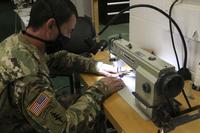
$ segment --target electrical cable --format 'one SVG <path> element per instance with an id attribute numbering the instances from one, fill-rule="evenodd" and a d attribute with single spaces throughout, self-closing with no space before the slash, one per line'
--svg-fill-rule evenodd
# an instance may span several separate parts
<path id="1" fill-rule="evenodd" d="M 172 44 L 176 59 L 177 63 L 178 69 L 180 69 L 180 65 L 177 53 L 176 48 L 174 43 L 174 39 L 172 29 L 172 23 L 170 19 L 169 21 L 170 34 L 171 38 Z M 180 0 L 175 0 L 171 6 L 170 7 L 169 12 L 169 16 L 172 17 L 172 12 L 174 5 Z"/>
<path id="2" fill-rule="evenodd" d="M 191 77 L 190 73 L 186 66 L 187 66 L 187 48 L 185 40 L 182 32 L 180 28 L 176 22 L 175 22 L 173 18 L 172 18 L 166 13 L 162 10 L 152 5 L 146 4 L 136 4 L 138 5 L 133 5 L 126 8 L 121 11 L 111 19 L 108 23 L 98 34 L 99 37 L 112 23 L 126 11 L 134 8 L 144 7 L 153 9 L 159 12 L 169 19 L 171 23 L 173 23 L 177 30 L 180 36 L 183 46 L 185 55 L 184 60 L 183 68 L 179 69 L 179 74 L 180 74 L 185 78 L 183 79 L 188 79 L 188 77 Z M 184 90 L 182 88 L 182 92 L 185 99 L 186 100 L 189 107 L 191 110 L 191 107 L 189 103 L 189 100 L 188 100 Z"/>
<path id="3" fill-rule="evenodd" d="M 177 62 L 178 68 L 180 71 L 180 65 L 177 53 L 174 41 L 174 38 L 172 28 L 172 24 L 171 20 L 169 20 L 169 24 L 170 32 L 171 39 L 173 48 Z M 182 91 L 184 98 L 185 99 L 188 106 L 191 111 L 191 105 L 188 99 L 184 90 L 183 88 Z M 172 12 L 174 5 L 180 0 L 175 0 L 170 7 L 169 12 L 169 16 L 172 17 Z"/>
<path id="4" fill-rule="evenodd" d="M 174 25 L 179 33 L 179 34 L 181 38 L 184 49 L 184 51 L 185 55 L 183 68 L 186 68 L 187 62 L 187 49 L 185 40 L 180 28 L 179 27 L 177 23 L 166 13 L 162 10 L 152 5 L 144 4 L 136 4 L 138 5 L 133 5 L 126 8 L 121 11 L 111 19 L 108 23 L 98 34 L 100 36 L 112 23 L 126 11 L 134 8 L 144 7 L 153 9 L 159 12 L 169 19 L 171 20 L 171 21 Z"/>

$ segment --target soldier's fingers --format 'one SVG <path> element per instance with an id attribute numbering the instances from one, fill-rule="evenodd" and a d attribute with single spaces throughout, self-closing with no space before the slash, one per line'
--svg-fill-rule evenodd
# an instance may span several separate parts
<path id="1" fill-rule="evenodd" d="M 122 79 L 114 78 L 113 81 L 113 83 L 124 84 L 124 81 Z"/>
<path id="2" fill-rule="evenodd" d="M 123 82 L 119 81 L 115 82 L 113 82 L 112 85 L 114 88 L 123 88 L 125 85 Z"/>
<path id="3" fill-rule="evenodd" d="M 109 77 L 118 77 L 118 75 L 113 73 L 107 72 L 106 71 L 102 73 L 104 74 L 102 75 Z"/>
<path id="4" fill-rule="evenodd" d="M 118 86 L 114 87 L 114 90 L 113 88 L 112 93 L 114 93 L 124 88 L 123 84 L 122 86 Z"/>

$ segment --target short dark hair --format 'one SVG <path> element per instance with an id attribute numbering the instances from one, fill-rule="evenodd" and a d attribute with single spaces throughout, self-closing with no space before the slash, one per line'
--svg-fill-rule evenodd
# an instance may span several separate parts
<path id="1" fill-rule="evenodd" d="M 37 0 L 37 1 L 32 7 L 30 14 L 30 18 L 29 22 L 28 27 L 33 27 L 31 28 L 37 29 L 41 27 L 47 20 L 51 18 L 55 18 L 57 24 L 60 26 L 69 19 L 72 15 L 76 15 L 77 17 L 77 12 L 76 8 L 72 2 L 68 0 Z"/>

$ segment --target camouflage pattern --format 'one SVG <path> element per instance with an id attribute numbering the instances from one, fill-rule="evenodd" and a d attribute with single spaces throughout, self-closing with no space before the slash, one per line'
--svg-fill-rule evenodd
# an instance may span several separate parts
<path id="1" fill-rule="evenodd" d="M 77 72 L 87 72 L 94 73 L 98 74 L 99 73 L 96 67 L 96 61 L 90 58 L 88 58 L 71 53 L 67 53 L 66 51 L 59 51 L 61 52 L 57 52 L 54 54 L 46 56 L 47 64 L 51 73 L 67 73 L 76 71 Z"/>
<path id="2" fill-rule="evenodd" d="M 61 133 L 90 132 L 94 127 L 94 122 L 101 109 L 101 104 L 106 95 L 101 90 L 105 90 L 105 85 L 98 81 L 94 86 L 90 86 L 88 90 L 72 105 L 66 109 L 55 99 L 55 95 L 49 78 L 49 71 L 55 71 L 59 70 L 62 74 L 68 71 L 74 70 L 82 72 L 90 72 L 97 73 L 95 66 L 97 62 L 93 60 L 89 59 L 62 51 L 49 56 L 43 54 L 34 46 L 24 39 L 22 34 L 15 34 L 4 40 L 0 45 L 0 108 L 0 128 L 2 133 L 6 133 L 10 132 L 15 133 L 30 132 L 38 132 Z M 38 116 L 33 113 L 30 108 L 40 95 L 45 95 L 49 99 L 47 104 L 42 108 L 41 112 Z M 49 69 L 47 66 L 48 63 Z"/>

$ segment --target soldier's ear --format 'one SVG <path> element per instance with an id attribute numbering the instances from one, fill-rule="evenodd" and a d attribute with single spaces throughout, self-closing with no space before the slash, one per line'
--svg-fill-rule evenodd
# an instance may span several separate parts
<path id="1" fill-rule="evenodd" d="M 53 28 L 55 25 L 55 19 L 54 18 L 50 18 L 47 22 L 47 23 L 49 29 L 53 29 Z"/>

